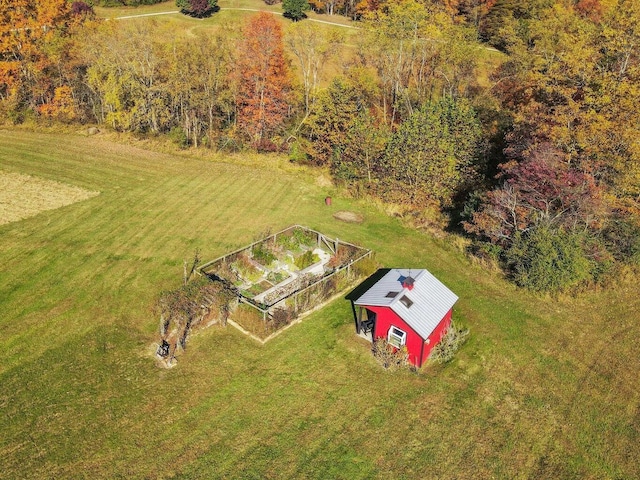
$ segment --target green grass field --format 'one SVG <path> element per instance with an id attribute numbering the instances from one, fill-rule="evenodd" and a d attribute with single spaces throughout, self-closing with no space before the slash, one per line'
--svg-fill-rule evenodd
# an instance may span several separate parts
<path id="1" fill-rule="evenodd" d="M 216 23 L 231 18 L 244 17 L 254 15 L 256 11 L 270 11 L 281 15 L 283 11 L 281 2 L 273 5 L 267 5 L 263 0 L 220 0 L 218 4 L 221 10 L 208 18 L 200 19 L 193 18 L 177 13 L 173 16 L 181 19 L 185 22 L 208 24 Z M 167 12 L 175 12 L 179 11 L 175 1 L 168 1 L 152 5 L 144 5 L 136 7 L 95 7 L 94 10 L 99 17 L 112 19 L 122 17 L 129 17 L 143 15 L 160 15 L 164 17 Z M 345 26 L 352 26 L 353 22 L 349 18 L 339 15 L 332 15 L 318 14 L 310 10 L 306 12 L 308 19 L 320 21 L 324 24 L 330 23 Z M 283 23 L 291 23 L 288 19 Z"/>
<path id="2" fill-rule="evenodd" d="M 0 170 L 30 175 L 100 192 L 99 196 L 0 227 L 0 478 L 348 478 L 636 478 L 640 476 L 640 393 L 637 387 L 640 296 L 636 284 L 622 284 L 617 290 L 558 299 L 535 297 L 514 288 L 489 270 L 471 263 L 449 242 L 409 230 L 363 203 L 346 199 L 315 181 L 313 172 L 288 167 L 280 157 L 247 158 L 245 165 L 157 153 L 97 137 L 0 130 Z M 212 327 L 195 334 L 175 369 L 158 369 L 152 352 L 159 325 L 150 308 L 160 292 L 181 282 L 182 264 L 198 247 L 206 260 L 250 242 L 267 229 L 277 230 L 296 222 L 375 250 L 383 266 L 427 267 L 460 296 L 453 317 L 471 329 L 471 338 L 451 364 L 392 374 L 378 368 L 365 341 L 355 337 L 348 301 L 337 300 L 263 346 L 231 328 Z M 352 210 L 365 216 L 363 224 L 342 224 L 331 217 L 335 210 Z M 328 208 L 322 200 L 330 192 L 335 200 Z"/>

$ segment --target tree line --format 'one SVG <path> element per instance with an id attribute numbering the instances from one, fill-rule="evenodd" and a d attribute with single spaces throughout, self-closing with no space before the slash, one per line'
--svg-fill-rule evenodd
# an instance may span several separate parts
<path id="1" fill-rule="evenodd" d="M 346 41 L 343 33 L 303 21 L 285 23 L 268 13 L 255 14 L 240 25 L 222 23 L 206 33 L 177 33 L 156 20 L 99 22 L 85 2 L 16 0 L 0 22 L 0 111 L 7 120 L 98 123 L 120 131 L 168 136 L 181 146 L 288 152 L 292 160 L 328 168 L 337 182 L 357 195 L 375 196 L 420 223 L 441 221 L 471 237 L 473 253 L 497 261 L 519 285 L 538 290 L 556 290 L 605 280 L 640 262 L 640 115 L 637 110 L 640 88 L 638 46 L 640 35 L 640 5 L 631 0 L 533 0 L 524 4 L 513 0 L 367 1 L 356 3 L 359 32 Z M 328 14 L 345 13 L 347 2 L 323 6 Z"/>

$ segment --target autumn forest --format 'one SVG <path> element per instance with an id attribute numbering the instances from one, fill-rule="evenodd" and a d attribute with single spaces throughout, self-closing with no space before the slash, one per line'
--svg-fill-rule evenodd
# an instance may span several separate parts
<path id="1" fill-rule="evenodd" d="M 344 16 L 341 26 L 331 27 L 303 18 L 296 22 L 265 12 L 218 24 L 214 30 L 177 31 L 156 19 L 104 21 L 93 9 L 108 2 L 53 0 L 0 0 L 0 116 L 6 124 L 51 126 L 86 125 L 137 135 L 161 137 L 179 148 L 285 153 L 293 162 L 330 172 L 334 182 L 351 196 L 375 198 L 416 227 L 454 231 L 471 239 L 468 253 L 500 266 L 517 285 L 539 291 L 556 291 L 607 284 L 621 272 L 638 268 L 640 257 L 640 2 L 629 0 L 335 0 L 283 3 L 283 9 L 310 9 L 327 20 Z M 211 16 L 218 15 L 217 2 L 205 2 Z M 178 2 L 182 10 L 194 3 Z"/>

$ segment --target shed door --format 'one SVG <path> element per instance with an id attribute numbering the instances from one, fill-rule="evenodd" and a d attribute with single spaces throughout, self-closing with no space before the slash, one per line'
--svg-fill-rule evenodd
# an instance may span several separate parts
<path id="1" fill-rule="evenodd" d="M 373 332 L 375 328 L 376 313 L 368 309 L 366 309 L 367 315 L 367 319 L 362 322 L 362 326 L 361 327 L 363 332 L 366 333 Z"/>

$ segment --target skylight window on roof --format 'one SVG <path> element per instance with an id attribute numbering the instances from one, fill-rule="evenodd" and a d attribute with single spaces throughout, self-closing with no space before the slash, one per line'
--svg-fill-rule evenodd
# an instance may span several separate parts
<path id="1" fill-rule="evenodd" d="M 394 298 L 400 293 L 398 292 L 391 291 L 386 294 L 386 298 Z"/>
<path id="2" fill-rule="evenodd" d="M 410 299 L 405 295 L 404 295 L 400 298 L 400 302 L 408 308 L 409 308 L 413 305 L 413 301 Z"/>

